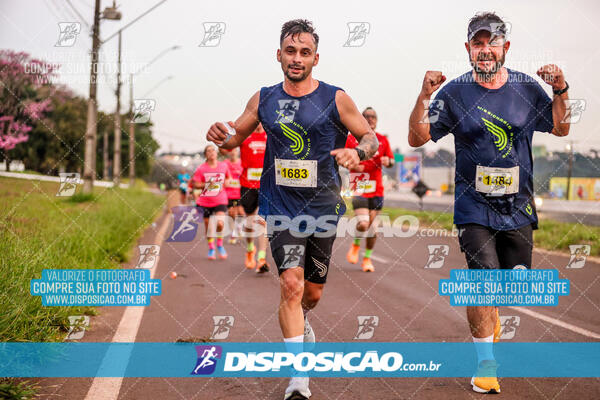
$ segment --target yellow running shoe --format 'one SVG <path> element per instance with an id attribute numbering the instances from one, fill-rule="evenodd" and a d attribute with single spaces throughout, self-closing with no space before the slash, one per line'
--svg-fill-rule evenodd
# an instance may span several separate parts
<path id="1" fill-rule="evenodd" d="M 360 246 L 353 243 L 347 254 L 347 261 L 352 264 L 356 264 L 358 262 Z"/>
<path id="2" fill-rule="evenodd" d="M 500 388 L 496 373 L 498 365 L 495 360 L 484 360 L 479 364 L 476 375 L 471 380 L 472 390 L 479 393 L 492 394 L 496 394 L 500 393 Z"/>
<path id="3" fill-rule="evenodd" d="M 496 306 L 496 322 L 494 330 L 494 335 L 493 342 L 496 343 L 500 341 L 501 328 L 501 324 L 499 314 L 498 308 Z"/>
<path id="4" fill-rule="evenodd" d="M 245 265 L 246 269 L 255 269 L 256 265 L 255 255 L 256 251 L 254 250 L 250 251 L 247 251 L 246 254 L 245 261 Z"/>
<path id="5" fill-rule="evenodd" d="M 372 263 L 370 258 L 363 258 L 362 266 L 362 270 L 365 272 L 374 272 L 374 267 Z"/>

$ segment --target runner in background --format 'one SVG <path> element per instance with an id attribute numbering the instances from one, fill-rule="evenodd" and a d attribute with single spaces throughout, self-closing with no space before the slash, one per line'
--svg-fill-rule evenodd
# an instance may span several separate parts
<path id="1" fill-rule="evenodd" d="M 190 180 L 190 176 L 185 169 L 181 169 L 180 173 L 176 176 L 179 182 L 180 200 L 181 205 L 185 205 L 187 202 L 187 197 L 188 181 Z"/>
<path id="2" fill-rule="evenodd" d="M 269 271 L 269 267 L 266 261 L 266 253 L 267 239 L 264 230 L 264 220 L 257 215 L 259 195 L 260 181 L 263 169 L 264 156 L 266 145 L 267 135 L 260 123 L 255 131 L 245 140 L 240 147 L 242 170 L 240 178 L 241 192 L 240 202 L 247 217 L 245 221 L 244 228 L 247 238 L 247 248 L 245 260 L 245 266 L 249 269 L 256 269 L 257 274 Z M 258 253 L 257 255 L 254 239 L 256 235 L 258 239 Z M 255 257 L 258 256 L 258 265 Z M 262 233 L 256 232 L 254 228 Z"/>
<path id="3" fill-rule="evenodd" d="M 231 178 L 231 174 L 226 163 L 217 160 L 217 147 L 211 144 L 205 147 L 204 154 L 206 162 L 198 167 L 189 181 L 189 187 L 193 192 L 198 212 L 204 219 L 206 233 L 209 249 L 208 254 L 208 258 L 212 260 L 216 259 L 215 250 L 215 238 L 212 234 L 212 229 L 215 229 L 216 235 L 216 249 L 219 254 L 219 258 L 223 259 L 227 259 L 227 254 L 223 244 L 223 237 L 222 233 L 225 221 L 224 217 L 227 210 L 228 199 L 224 187 L 227 181 Z M 209 230 L 209 218 L 213 215 L 219 217 L 215 223 L 215 227 Z"/>
<path id="4" fill-rule="evenodd" d="M 394 157 L 387 137 L 376 132 L 379 143 L 378 151 L 373 158 L 361 162 L 357 168 L 350 170 L 350 181 L 355 193 L 352 200 L 354 212 L 358 219 L 356 230 L 362 233 L 371 230 L 367 235 L 364 256 L 361 269 L 366 272 L 373 272 L 374 268 L 371 258 L 377 235 L 374 231 L 377 226 L 376 218 L 383 206 L 384 189 L 382 179 L 382 166 L 389 167 L 394 166 Z M 354 265 L 358 262 L 360 246 L 360 237 L 356 237 L 347 254 L 347 260 Z M 377 124 L 377 115 L 373 107 L 367 107 L 362 113 L 374 132 Z M 345 147 L 354 148 L 359 144 L 353 135 L 348 135 Z"/>
<path id="5" fill-rule="evenodd" d="M 236 238 L 241 237 L 241 224 L 238 218 L 244 216 L 244 211 L 240 201 L 240 176 L 242 172 L 242 165 L 239 156 L 239 149 L 235 148 L 227 153 L 227 158 L 225 161 L 231 173 L 231 179 L 226 182 L 225 188 L 228 199 L 228 213 L 233 221 L 233 227 L 229 243 L 232 244 L 238 243 Z"/>

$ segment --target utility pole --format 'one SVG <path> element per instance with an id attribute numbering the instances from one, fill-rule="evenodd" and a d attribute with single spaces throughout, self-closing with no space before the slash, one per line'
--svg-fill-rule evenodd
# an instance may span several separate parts
<path id="1" fill-rule="evenodd" d="M 109 161 L 110 163 L 109 156 L 108 152 L 109 150 L 109 145 L 108 130 L 105 129 L 103 135 L 103 177 L 104 181 L 109 179 Z"/>
<path id="2" fill-rule="evenodd" d="M 119 187 L 121 172 L 121 128 L 120 105 L 121 75 L 121 59 L 122 37 L 121 31 L 119 31 L 118 38 L 118 64 L 117 79 L 116 98 L 117 96 L 116 108 L 114 118 L 114 144 L 113 167 L 113 181 L 115 187 Z"/>
<path id="3" fill-rule="evenodd" d="M 130 187 L 133 187 L 135 183 L 135 157 L 134 153 L 135 149 L 135 129 L 133 121 L 133 78 L 134 74 L 130 72 L 130 87 L 129 100 L 130 104 L 129 111 L 129 173 Z"/>
<path id="4" fill-rule="evenodd" d="M 85 140 L 84 168 L 83 181 L 84 179 L 83 189 L 83 193 L 91 193 L 96 173 L 95 156 L 96 148 L 95 144 L 97 129 L 97 105 L 96 101 L 97 97 L 97 74 L 98 50 L 100 43 L 99 33 L 100 17 L 100 0 L 95 0 L 94 21 L 92 32 L 91 70 L 90 75 L 90 82 Z"/>

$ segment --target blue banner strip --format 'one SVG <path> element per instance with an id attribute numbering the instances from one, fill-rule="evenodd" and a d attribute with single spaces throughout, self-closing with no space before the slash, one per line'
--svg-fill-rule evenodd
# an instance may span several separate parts
<path id="1" fill-rule="evenodd" d="M 0 376 L 7 377 L 268 377 L 290 376 L 295 373 L 289 365 L 273 366 L 273 359 L 288 360 L 295 354 L 310 368 L 305 375 L 316 377 L 468 377 L 473 375 L 477 367 L 474 343 L 420 343 L 352 342 L 316 343 L 310 351 L 291 350 L 282 343 L 36 343 L 0 343 Z M 600 377 L 600 343 L 494 343 L 494 353 L 499 366 L 496 374 L 501 377 Z"/>

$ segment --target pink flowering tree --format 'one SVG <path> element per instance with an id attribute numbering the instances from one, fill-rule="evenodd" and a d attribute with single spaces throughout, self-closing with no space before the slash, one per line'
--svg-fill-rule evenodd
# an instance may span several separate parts
<path id="1" fill-rule="evenodd" d="M 6 163 L 6 168 L 8 172 L 10 163 L 9 151 L 15 148 L 17 144 L 27 141 L 33 125 L 44 117 L 45 113 L 50 111 L 51 100 L 47 96 L 51 91 L 45 89 L 52 85 L 50 80 L 54 75 L 56 66 L 40 60 L 32 58 L 25 52 L 17 52 L 10 50 L 0 50 L 0 148 L 3 152 Z"/>

